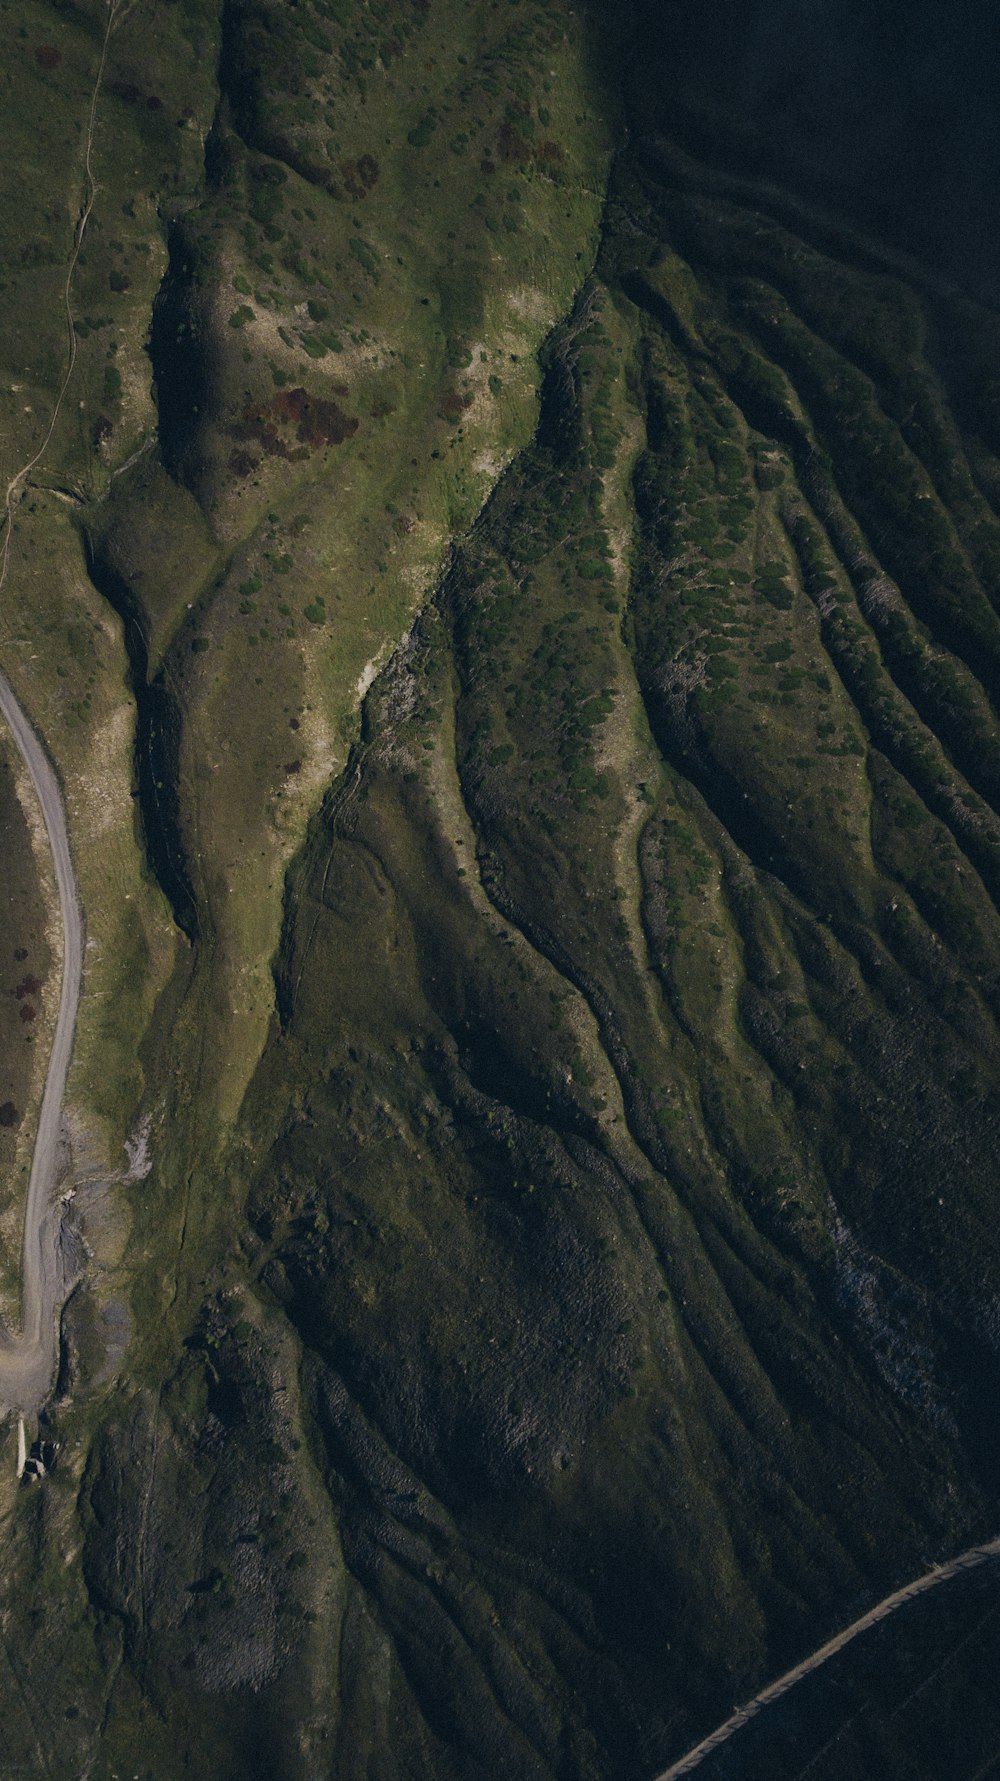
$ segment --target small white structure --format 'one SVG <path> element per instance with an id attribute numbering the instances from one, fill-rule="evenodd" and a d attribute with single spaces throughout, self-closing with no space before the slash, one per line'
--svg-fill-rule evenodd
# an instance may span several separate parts
<path id="1" fill-rule="evenodd" d="M 50 1442 L 43 1442 L 40 1436 L 33 1441 L 29 1451 L 27 1447 L 24 1418 L 20 1415 L 18 1426 L 17 1477 L 22 1483 L 45 1479 L 55 1456 L 55 1446 Z"/>

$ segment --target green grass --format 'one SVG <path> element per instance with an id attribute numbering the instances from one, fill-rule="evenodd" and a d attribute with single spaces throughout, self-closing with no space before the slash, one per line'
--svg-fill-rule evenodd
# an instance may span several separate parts
<path id="1" fill-rule="evenodd" d="M 498 261 L 472 202 L 486 177 L 478 163 L 504 128 L 504 93 L 481 90 L 474 57 L 487 55 L 517 90 L 539 64 L 538 17 L 527 13 L 514 31 L 500 25 L 482 45 L 470 40 L 456 79 L 453 52 L 430 68 L 453 115 L 476 112 L 480 154 L 442 180 L 437 162 L 418 159 L 399 127 L 413 76 L 408 63 L 393 64 L 381 106 L 394 131 L 379 153 L 379 178 L 353 200 L 311 172 L 295 108 L 279 91 L 255 117 L 254 134 L 230 142 L 232 174 L 190 214 L 178 278 L 189 281 L 184 315 L 214 356 L 187 450 L 199 461 L 190 481 L 221 549 L 210 579 L 188 583 L 188 615 L 173 571 L 146 570 L 133 589 L 151 630 L 162 608 L 178 627 L 166 667 L 185 714 L 182 760 L 188 845 L 209 931 L 218 938 L 209 1008 L 226 1008 L 224 1040 L 211 1053 L 224 1063 L 220 1105 L 231 1117 L 262 1039 L 271 997 L 269 962 L 279 932 L 282 871 L 321 786 L 344 757 L 356 720 L 356 684 L 367 664 L 400 635 L 431 586 L 449 534 L 471 522 L 511 447 L 530 429 L 535 397 L 534 355 L 544 332 L 570 300 L 582 260 L 593 253 L 603 140 L 578 113 L 587 80 L 573 35 L 551 42 L 561 96 L 549 110 L 563 146 L 543 172 L 532 151 L 512 163 L 519 203 L 531 227 Z M 167 551 L 176 525 L 202 549 L 202 523 L 159 505 L 152 518 L 139 491 L 110 505 L 113 561 L 135 563 L 134 505 L 140 540 L 155 525 Z M 342 83 L 341 158 L 359 157 L 379 120 L 335 58 L 330 77 Z M 215 267 L 226 268 L 228 284 L 253 278 L 260 229 L 272 231 L 261 306 L 215 304 Z M 320 448 L 303 435 L 327 402 L 347 417 L 348 437 Z M 307 519 L 283 585 L 267 562 L 286 543 L 289 510 Z M 504 391 L 499 418 L 486 381 L 503 363 Z M 344 349 L 329 355 L 319 334 L 332 318 Z M 236 590 L 259 578 L 263 587 L 250 612 Z M 245 416 L 237 448 L 227 418 L 235 408 Z M 249 343 L 250 364 L 231 342 L 234 330 Z M 293 396 L 274 396 L 275 367 Z M 292 750 L 287 733 L 292 715 L 302 724 Z M 287 130 L 299 145 L 278 150 L 278 135 Z M 446 28 L 468 29 L 462 8 Z M 292 320 L 305 301 L 307 326 Z M 281 450 L 266 449 L 271 426 Z M 359 233 L 354 206 L 368 219 Z"/>

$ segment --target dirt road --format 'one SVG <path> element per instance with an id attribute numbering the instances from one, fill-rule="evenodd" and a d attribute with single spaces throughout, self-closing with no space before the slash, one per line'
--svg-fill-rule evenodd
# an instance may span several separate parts
<path id="1" fill-rule="evenodd" d="M 0 707 L 30 775 L 49 837 L 64 936 L 60 1002 L 31 1165 L 24 1223 L 22 1275 L 22 1325 L 19 1337 L 0 1333 L 0 1403 L 33 1414 L 47 1394 L 55 1370 L 59 1284 L 57 1228 L 59 1208 L 52 1203 L 57 1172 L 62 1109 L 71 1056 L 81 986 L 83 955 L 83 922 L 72 864 L 63 802 L 57 779 L 35 732 L 4 677 L 0 673 Z"/>
<path id="2" fill-rule="evenodd" d="M 0 1333 L 0 1406 L 33 1414 L 48 1393 L 55 1372 L 58 1333 L 59 1287 L 58 1208 L 52 1205 L 57 1174 L 62 1111 L 80 995 L 83 954 L 83 923 L 70 852 L 64 807 L 58 781 L 35 732 L 5 677 L 0 673 L 0 710 L 10 729 L 32 781 L 50 844 L 64 936 L 60 1002 L 30 1172 L 23 1237 L 21 1334 Z M 78 346 L 71 298 L 74 275 L 98 189 L 91 162 L 98 104 L 113 30 L 132 10 L 123 0 L 108 0 L 102 46 L 91 93 L 84 147 L 85 189 L 63 287 L 67 348 L 66 365 L 46 430 L 36 449 L 8 481 L 3 504 L 4 527 L 0 549 L 0 592 L 7 579 L 15 512 L 31 474 L 48 450 L 75 367 Z"/>
<path id="3" fill-rule="evenodd" d="M 1000 1537 L 982 1545 L 971 1548 L 889 1595 L 862 1616 L 761 1692 L 673 1765 L 656 1777 L 656 1781 L 673 1781 L 692 1772 L 715 1750 L 727 1741 L 761 1711 L 778 1700 L 806 1676 L 822 1666 L 856 1638 L 915 1598 L 947 1582 L 961 1573 L 1000 1556 Z"/>

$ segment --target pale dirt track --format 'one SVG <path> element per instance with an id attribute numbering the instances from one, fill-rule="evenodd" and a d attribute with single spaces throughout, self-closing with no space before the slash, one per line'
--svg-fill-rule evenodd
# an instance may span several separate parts
<path id="1" fill-rule="evenodd" d="M 20 1335 L 0 1334 L 0 1402 L 29 1414 L 36 1411 L 50 1387 L 55 1368 L 59 1300 L 58 1207 L 53 1205 L 53 1188 L 57 1178 L 62 1108 L 71 1057 L 81 984 L 83 956 L 83 922 L 70 853 L 65 814 L 59 785 L 38 739 L 5 678 L 0 673 L 0 707 L 31 778 L 48 835 L 60 905 L 63 945 L 60 1001 L 32 1159 L 25 1212 L 22 1269 L 22 1325 Z"/>
<path id="2" fill-rule="evenodd" d="M 49 1392 L 56 1368 L 60 1300 L 59 1217 L 53 1194 L 58 1176 L 62 1111 L 79 1002 L 83 959 L 83 921 L 70 852 L 64 805 L 56 776 L 38 737 L 4 676 L 0 673 L 0 707 L 32 781 L 50 845 L 59 900 L 63 942 L 60 1002 L 32 1159 L 23 1228 L 21 1329 L 18 1335 L 0 1331 L 0 1405 L 33 1415 Z M 98 190 L 91 163 L 98 103 L 112 32 L 133 10 L 121 0 L 108 0 L 106 22 L 89 108 L 84 157 L 85 193 L 74 233 L 63 293 L 68 348 L 66 366 L 46 431 L 31 456 L 10 479 L 5 492 L 3 538 L 0 547 L 0 592 L 7 581 L 15 510 L 30 476 L 49 446 L 76 365 L 77 344 L 71 298 L 75 270 Z"/>
<path id="3" fill-rule="evenodd" d="M 897 1611 L 908 1602 L 950 1580 L 963 1572 L 1000 1556 L 1000 1537 L 966 1551 L 894 1592 L 762 1691 L 678 1761 L 657 1776 L 654 1781 L 673 1781 L 692 1772 L 714 1751 L 727 1741 L 761 1711 L 779 1699 L 805 1677 L 822 1666 L 856 1638 Z"/>

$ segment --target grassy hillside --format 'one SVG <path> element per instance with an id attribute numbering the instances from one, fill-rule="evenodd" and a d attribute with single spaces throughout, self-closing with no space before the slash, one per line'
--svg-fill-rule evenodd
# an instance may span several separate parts
<path id="1" fill-rule="evenodd" d="M 19 164 L 59 163 L 65 186 L 24 187 L 36 257 L 5 244 L 7 475 L 40 444 L 70 353 L 60 295 L 84 184 L 79 144 L 93 105 L 96 201 L 69 294 L 77 351 L 68 399 L 14 515 L 1 658 L 62 774 L 91 945 L 70 1109 L 89 1270 L 69 1304 L 49 1429 L 62 1447 L 51 1481 L 6 1499 L 9 1760 L 56 1775 L 376 1777 L 383 1781 L 652 1776 L 756 1689 L 909 1575 L 996 1530 L 1000 892 L 1000 465 L 991 309 L 778 188 L 707 163 L 613 57 L 606 18 L 551 4 L 180 2 L 118 12 L 94 101 L 104 15 L 96 5 L 37 7 L 12 72 Z M 971 1594 L 935 1632 L 907 1620 L 871 1736 L 882 1774 L 913 1772 L 898 1701 L 980 1625 Z M 46 890 L 0 781 L 16 921 L 42 935 Z M 15 989 L 0 1040 L 17 1110 L 30 1096 Z M 997 1737 L 985 1708 L 967 1738 L 969 1777 Z M 768 1752 L 748 1745 L 742 1772 L 770 1776 Z M 814 1751 L 792 1726 L 787 1771 Z"/>

